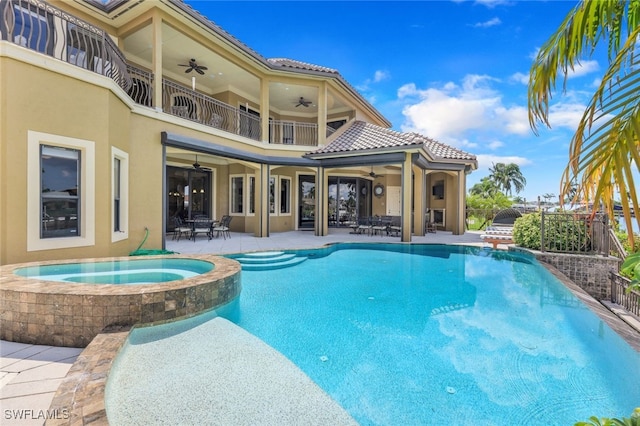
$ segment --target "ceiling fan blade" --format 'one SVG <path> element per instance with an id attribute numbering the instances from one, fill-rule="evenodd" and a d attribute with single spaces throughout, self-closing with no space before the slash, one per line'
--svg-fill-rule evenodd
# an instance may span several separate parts
<path id="1" fill-rule="evenodd" d="M 189 73 L 194 69 L 192 68 L 187 68 L 189 69 L 185 70 L 185 73 Z"/>
<path id="2" fill-rule="evenodd" d="M 190 67 L 190 65 L 186 64 L 178 64 L 178 66 L 185 67 Z"/>
<path id="3" fill-rule="evenodd" d="M 195 68 L 196 72 L 197 72 L 202 75 L 204 75 L 204 71 L 203 71 L 199 68 Z"/>
<path id="4" fill-rule="evenodd" d="M 208 70 L 208 67 L 204 66 L 198 66 L 199 69 L 204 70 Z"/>

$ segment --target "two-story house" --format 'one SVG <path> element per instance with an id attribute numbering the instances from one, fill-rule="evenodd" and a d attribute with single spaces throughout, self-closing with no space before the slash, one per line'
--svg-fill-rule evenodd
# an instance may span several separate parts
<path id="1" fill-rule="evenodd" d="M 231 230 L 266 237 L 275 232 L 310 229 L 322 237 L 333 227 L 350 226 L 360 218 L 378 215 L 399 218 L 402 242 L 425 233 L 425 218 L 456 234 L 464 233 L 466 175 L 477 167 L 475 156 L 420 135 L 392 131 L 389 122 L 334 69 L 283 58 L 264 58 L 180 0 L 0 0 L 0 264 L 50 259 L 125 255 L 135 248 L 149 229 L 148 247 L 163 247 L 167 233 L 173 231 L 176 216 L 186 221 L 200 215 L 215 218 L 231 215 Z"/>

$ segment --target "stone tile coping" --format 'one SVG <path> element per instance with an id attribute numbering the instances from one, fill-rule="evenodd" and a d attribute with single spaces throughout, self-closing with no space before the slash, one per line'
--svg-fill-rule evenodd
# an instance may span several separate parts
<path id="1" fill-rule="evenodd" d="M 200 312 L 226 304 L 240 294 L 240 266 L 235 260 L 213 255 L 165 255 L 161 256 L 120 257 L 55 261 L 0 266 L 0 338 L 11 341 L 33 344 L 42 344 L 58 346 L 84 347 L 106 327 L 117 325 L 131 325 L 145 323 L 155 323 L 195 315 Z M 93 284 L 47 281 L 16 275 L 15 270 L 23 267 L 80 263 L 177 259 L 203 260 L 214 265 L 213 270 L 188 278 L 159 283 L 127 285 Z"/>

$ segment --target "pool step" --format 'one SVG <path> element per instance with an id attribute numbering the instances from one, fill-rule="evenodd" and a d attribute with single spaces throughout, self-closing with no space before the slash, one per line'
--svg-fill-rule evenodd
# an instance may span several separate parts
<path id="1" fill-rule="evenodd" d="M 304 256 L 298 256 L 294 254 L 277 251 L 271 252 L 248 253 L 240 257 L 235 258 L 242 266 L 242 270 L 250 270 L 254 271 L 259 270 L 268 270 L 285 268 L 299 264 L 305 261 L 308 257 Z"/>

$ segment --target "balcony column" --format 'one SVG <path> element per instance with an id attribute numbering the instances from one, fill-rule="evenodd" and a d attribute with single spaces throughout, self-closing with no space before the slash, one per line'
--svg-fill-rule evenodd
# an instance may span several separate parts
<path id="1" fill-rule="evenodd" d="M 256 237 L 269 237 L 269 205 L 270 183 L 270 166 L 267 164 L 261 164 L 257 178 L 257 183 L 256 194 L 258 194 L 256 202 L 257 222 L 255 232 Z"/>
<path id="2" fill-rule="evenodd" d="M 401 196 L 401 217 L 402 223 L 401 242 L 411 242 L 411 224 L 412 226 L 411 218 L 412 176 L 412 157 L 411 153 L 406 152 L 404 161 L 402 164 L 401 187 L 402 191 Z"/>
<path id="3" fill-rule="evenodd" d="M 425 232 L 424 226 L 425 224 L 426 200 L 427 195 L 426 176 L 424 170 L 414 165 L 413 168 L 413 175 L 415 176 L 414 183 L 413 194 L 414 198 L 413 227 L 415 235 L 424 236 Z"/>
<path id="4" fill-rule="evenodd" d="M 152 106 L 158 111 L 162 111 L 163 107 L 162 102 L 163 99 L 162 88 L 163 73 L 162 68 L 162 47 L 163 49 L 162 40 L 162 19 L 156 12 L 152 19 L 153 42 L 152 55 L 152 65 L 154 78 L 152 84 L 153 89 Z"/>
<path id="5" fill-rule="evenodd" d="M 461 235 L 465 233 L 466 225 L 466 175 L 464 170 L 457 171 L 457 180 L 456 207 L 456 219 L 454 226 L 452 230 L 453 235 Z"/>
<path id="6" fill-rule="evenodd" d="M 318 146 L 324 146 L 326 143 L 327 110 L 327 87 L 326 82 L 322 82 L 318 89 L 318 119 L 317 123 L 318 131 Z"/>
<path id="7" fill-rule="evenodd" d="M 315 191 L 316 195 L 315 204 L 315 236 L 324 236 L 328 235 L 327 209 L 328 203 L 328 177 L 323 167 L 318 167 L 316 173 Z"/>
<path id="8" fill-rule="evenodd" d="M 270 143 L 269 138 L 269 109 L 270 105 L 269 90 L 269 81 L 263 77 L 260 81 L 260 109 L 261 113 L 260 117 L 261 123 L 261 140 L 265 143 Z"/>

